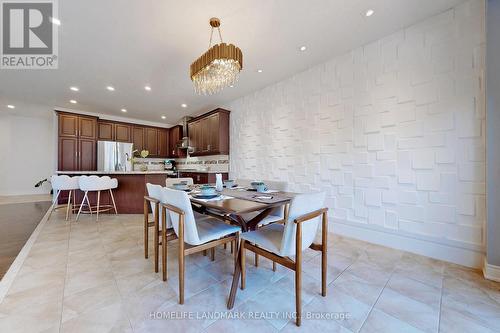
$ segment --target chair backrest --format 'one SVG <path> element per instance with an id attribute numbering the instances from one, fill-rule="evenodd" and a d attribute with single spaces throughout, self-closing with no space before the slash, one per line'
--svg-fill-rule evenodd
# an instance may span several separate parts
<path id="1" fill-rule="evenodd" d="M 157 185 L 149 183 L 146 184 L 146 185 L 148 196 L 149 196 L 160 201 L 161 203 L 163 196 L 163 188 L 161 185 Z M 162 220 L 161 208 L 159 211 L 159 218 L 158 216 L 159 224 L 159 228 L 161 231 L 163 223 L 162 225 L 163 219 Z M 166 218 L 167 228 L 171 228 L 172 226 L 170 219 L 167 213 L 167 220 Z M 155 207 L 154 203 L 150 202 L 151 209 L 153 214 L 153 217 L 155 217 Z"/>
<path id="2" fill-rule="evenodd" d="M 177 183 L 186 182 L 188 186 L 189 185 L 194 185 L 193 178 L 186 177 L 184 178 L 166 178 L 166 185 L 167 187 L 171 187 L 175 184 Z"/>
<path id="3" fill-rule="evenodd" d="M 165 187 L 167 188 L 163 188 L 162 202 L 173 206 L 185 212 L 184 221 L 184 241 L 191 245 L 199 245 L 201 242 L 199 237 L 195 219 L 190 200 L 187 193 L 184 191 L 172 189 Z M 168 213 L 175 232 L 178 236 L 179 228 L 179 215 L 173 211 L 169 211 Z"/>
<path id="4" fill-rule="evenodd" d="M 324 208 L 325 196 L 325 192 L 321 192 L 317 193 L 298 194 L 291 200 L 288 219 L 285 222 L 285 227 L 281 243 L 280 254 L 286 256 L 295 255 L 296 245 L 296 225 L 293 220 L 298 217 L 320 209 Z M 308 221 L 302 222 L 302 250 L 308 248 L 314 240 L 322 217 L 320 216 Z"/>
<path id="5" fill-rule="evenodd" d="M 51 178 L 51 184 L 53 189 L 56 190 L 70 190 L 79 189 L 79 178 L 78 176 L 72 177 L 67 176 L 69 175 L 52 175 Z"/>

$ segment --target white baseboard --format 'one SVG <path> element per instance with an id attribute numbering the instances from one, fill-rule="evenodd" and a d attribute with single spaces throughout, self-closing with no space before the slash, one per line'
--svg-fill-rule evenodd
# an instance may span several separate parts
<path id="1" fill-rule="evenodd" d="M 498 282 L 500 282 L 500 266 L 492 265 L 487 263 L 487 259 L 485 257 L 484 261 L 483 274 L 486 279 L 492 280 Z"/>
<path id="2" fill-rule="evenodd" d="M 378 230 L 364 226 L 357 226 L 350 223 L 331 219 L 330 224 L 333 228 L 333 232 L 342 236 L 353 238 L 368 242 L 417 254 L 473 268 L 482 268 L 485 255 L 483 249 L 472 246 L 471 247 L 440 243 L 420 237 L 407 235 L 402 235 L 398 233 Z"/>

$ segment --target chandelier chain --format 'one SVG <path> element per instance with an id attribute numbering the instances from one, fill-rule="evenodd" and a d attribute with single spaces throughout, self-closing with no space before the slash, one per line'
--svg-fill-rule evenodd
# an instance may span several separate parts
<path id="1" fill-rule="evenodd" d="M 212 26 L 211 31 L 210 37 L 209 44 L 208 48 L 210 49 L 211 45 L 212 45 L 213 33 L 214 28 Z M 220 43 L 223 43 L 223 41 L 221 33 L 220 27 L 217 27 L 220 40 Z"/>

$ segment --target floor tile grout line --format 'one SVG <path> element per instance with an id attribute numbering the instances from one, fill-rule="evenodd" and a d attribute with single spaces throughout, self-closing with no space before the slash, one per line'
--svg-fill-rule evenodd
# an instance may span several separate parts
<path id="1" fill-rule="evenodd" d="M 441 322 L 442 303 L 443 296 L 444 284 L 444 276 L 442 276 L 441 283 L 440 299 L 439 306 L 438 321 L 437 332 L 440 332 Z"/>
<path id="2" fill-rule="evenodd" d="M 371 307 L 369 311 L 358 332 L 360 332 L 367 321 L 375 306 L 379 300 L 383 292 L 386 288 L 395 271 L 395 268 L 393 268 L 391 273 L 389 277 L 381 290 L 375 301 Z"/>
<path id="3" fill-rule="evenodd" d="M 66 270 L 64 278 L 63 289 L 63 291 L 61 297 L 61 305 L 60 322 L 58 331 L 61 332 L 62 328 L 63 319 L 64 305 L 65 290 L 66 286 L 66 281 L 68 277 L 69 248 L 71 236 L 72 225 L 71 221 L 67 224 L 69 224 L 67 241 L 66 266 Z"/>

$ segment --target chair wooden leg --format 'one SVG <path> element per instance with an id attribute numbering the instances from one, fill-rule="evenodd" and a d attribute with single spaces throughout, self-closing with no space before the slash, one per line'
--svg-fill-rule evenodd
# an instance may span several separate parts
<path id="1" fill-rule="evenodd" d="M 184 304 L 184 259 L 185 255 L 184 250 L 184 241 L 183 237 L 184 231 L 184 215 L 181 215 L 179 218 L 178 232 L 179 252 L 179 256 L 178 260 L 179 264 L 179 304 Z"/>
<path id="2" fill-rule="evenodd" d="M 54 211 L 57 205 L 59 194 L 60 196 L 61 191 L 59 190 L 57 190 L 56 196 L 51 207 L 50 213 L 49 214 L 49 218 L 48 216 L 49 220 L 51 216 L 53 211 Z"/>
<path id="3" fill-rule="evenodd" d="M 100 196 L 101 192 L 99 189 L 97 196 L 97 209 L 96 216 L 96 220 L 97 222 L 99 218 L 100 202 Z"/>
<path id="4" fill-rule="evenodd" d="M 163 282 L 167 280 L 167 245 L 166 229 L 167 231 L 166 224 L 166 209 L 162 209 L 162 232 L 161 230 L 162 236 L 162 274 Z"/>
<path id="5" fill-rule="evenodd" d="M 87 201 L 87 205 L 89 209 L 91 215 L 92 217 L 92 209 L 88 195 L 88 191 L 87 190 L 86 201 Z"/>
<path id="6" fill-rule="evenodd" d="M 70 190 L 69 193 L 67 206 L 66 211 L 66 216 L 65 220 L 67 221 L 69 218 L 69 213 L 71 204 L 71 200 L 72 190 Z"/>
<path id="7" fill-rule="evenodd" d="M 215 247 L 213 248 L 211 248 L 210 251 L 211 261 L 215 261 Z"/>
<path id="8" fill-rule="evenodd" d="M 327 214 L 326 211 L 323 215 L 322 220 L 322 296 L 325 297 L 327 292 L 327 245 L 328 225 Z"/>
<path id="9" fill-rule="evenodd" d="M 255 254 L 255 267 L 258 267 L 259 263 L 259 256 L 256 252 Z"/>
<path id="10" fill-rule="evenodd" d="M 112 201 L 115 212 L 115 214 L 117 214 L 117 210 L 115 201 L 114 196 L 111 188 L 109 191 Z"/>
<path id="11" fill-rule="evenodd" d="M 241 253 L 240 257 L 241 273 L 241 288 L 242 290 L 245 289 L 246 277 L 245 260 L 246 262 L 245 245 L 245 240 L 242 240 L 240 244 L 240 249 Z"/>
<path id="12" fill-rule="evenodd" d="M 148 259 L 148 249 L 149 243 L 148 245 L 149 239 L 149 228 L 148 224 L 149 220 L 149 211 L 148 204 L 147 200 L 144 200 L 144 251 L 145 259 Z"/>
<path id="13" fill-rule="evenodd" d="M 302 264 L 301 259 L 302 261 L 302 240 L 301 223 L 297 224 L 296 239 L 296 246 L 295 279 L 295 283 L 296 305 L 296 325 L 301 327 L 301 294 L 302 276 L 301 271 L 302 273 L 302 267 L 301 269 Z"/>
<path id="14" fill-rule="evenodd" d="M 154 260 L 155 260 L 154 264 L 155 272 L 158 273 L 159 269 L 159 205 L 155 205 L 154 218 L 154 236 L 153 234 L 154 240 Z"/>

